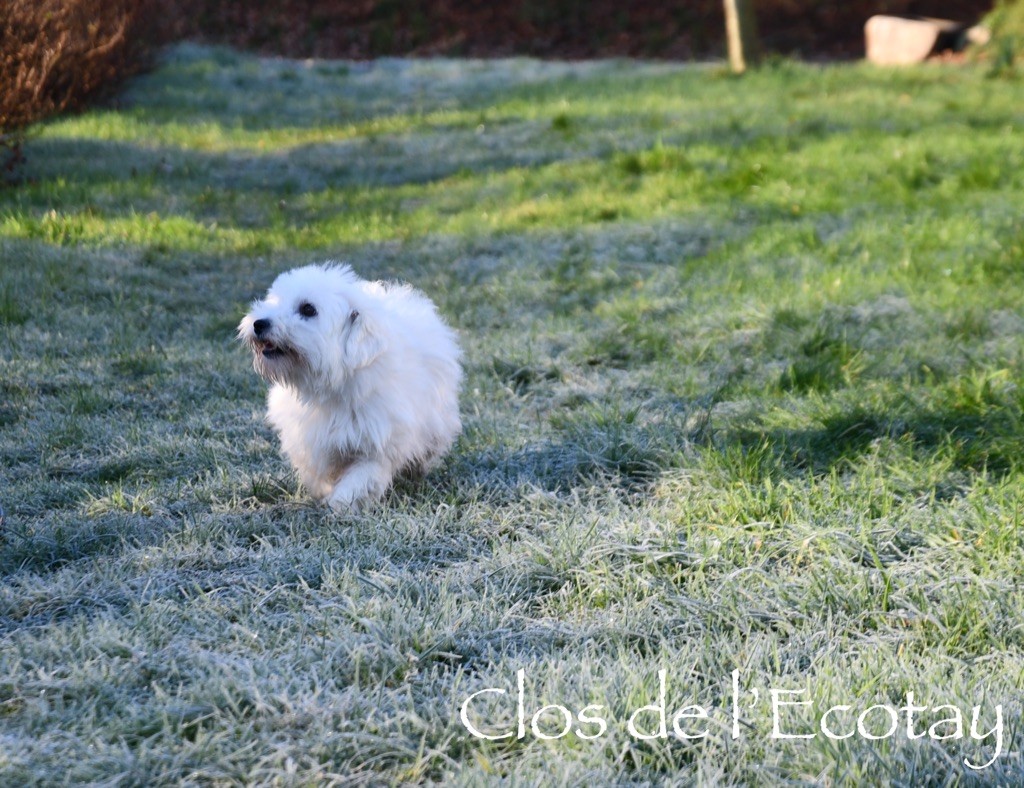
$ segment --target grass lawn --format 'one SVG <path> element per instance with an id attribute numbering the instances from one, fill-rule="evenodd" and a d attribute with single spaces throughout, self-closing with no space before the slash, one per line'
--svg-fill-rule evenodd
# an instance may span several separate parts
<path id="1" fill-rule="evenodd" d="M 19 183 L 0 189 L 0 572 L 0 783 L 133 785 L 508 784 L 1021 784 L 1024 660 L 1024 111 L 1019 80 L 987 78 L 982 69 L 930 66 L 899 71 L 780 63 L 737 81 L 716 67 L 626 62 L 451 61 L 297 62 L 182 45 L 105 107 L 36 129 Z M 232 335 L 239 318 L 281 269 L 328 258 L 346 260 L 364 277 L 406 279 L 429 294 L 460 333 L 466 358 L 462 438 L 442 468 L 420 483 L 402 482 L 375 511 L 339 519 L 299 489 L 262 417 L 265 388 Z M 658 702 L 664 674 L 667 738 L 645 740 L 629 731 L 632 712 Z M 657 733 L 659 714 L 650 708 L 633 719 L 636 734 Z M 518 737 L 517 671 L 523 670 L 523 737 Z"/>

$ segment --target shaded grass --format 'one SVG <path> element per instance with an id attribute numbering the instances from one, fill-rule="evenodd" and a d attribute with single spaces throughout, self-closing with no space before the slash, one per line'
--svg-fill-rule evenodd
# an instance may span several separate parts
<path id="1" fill-rule="evenodd" d="M 24 178 L 0 195 L 0 502 L 6 515 L 0 550 L 1 773 L 5 783 L 248 784 L 579 782 L 970 784 L 1019 782 L 1022 421 L 1020 150 L 1013 130 L 1022 117 L 1014 86 L 971 69 L 878 70 L 780 64 L 737 82 L 715 68 L 629 63 L 454 62 L 294 63 L 189 46 L 171 51 L 160 70 L 131 84 L 115 106 L 47 124 L 30 144 Z M 403 481 L 368 515 L 340 521 L 306 498 L 261 420 L 263 389 L 231 335 L 248 301 L 291 264 L 342 257 L 367 277 L 403 277 L 427 291 L 460 332 L 466 353 L 465 432 L 443 467 L 420 482 Z M 900 702 L 908 689 L 931 706 L 1003 703 L 1009 725 L 1002 757 L 979 777 L 960 763 L 984 750 L 968 740 L 773 740 L 766 705 L 744 711 L 744 735 L 734 742 L 724 698 L 732 669 L 741 669 L 745 688 L 806 688 L 816 704 Z M 475 741 L 457 719 L 462 699 L 487 686 L 514 690 L 516 669 L 526 668 L 531 706 L 605 704 L 611 725 L 602 739 Z M 670 708 L 697 701 L 712 707 L 713 731 L 704 741 L 639 742 L 624 732 L 631 711 L 655 698 L 658 669 L 670 670 Z M 473 707 L 498 729 L 515 715 L 504 697 Z"/>

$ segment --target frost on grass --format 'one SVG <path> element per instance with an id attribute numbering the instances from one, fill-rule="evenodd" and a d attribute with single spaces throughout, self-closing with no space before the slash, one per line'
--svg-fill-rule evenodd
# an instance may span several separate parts
<path id="1" fill-rule="evenodd" d="M 911 690 L 927 705 L 1003 702 L 1008 719 L 1020 717 L 1021 479 L 1024 450 L 1019 282 L 1020 147 L 1003 130 L 1020 102 L 1014 86 L 966 69 L 901 72 L 778 64 L 736 82 L 710 67 L 620 62 L 454 61 L 296 62 L 186 45 L 131 85 L 115 107 L 54 121 L 28 143 L 26 178 L 0 196 L 0 504 L 6 514 L 0 540 L 0 783 L 321 784 L 548 782 L 745 784 L 833 780 L 872 784 L 1020 783 L 1019 731 L 1008 731 L 1007 754 L 977 778 L 960 767 L 969 741 L 773 740 L 766 704 L 745 711 L 740 741 L 720 705 L 706 740 L 641 742 L 624 733 L 630 711 L 655 699 L 659 669 L 669 671 L 669 707 L 720 699 L 737 667 L 751 687 L 806 688 L 815 704 L 894 701 Z M 402 278 L 427 291 L 460 332 L 466 355 L 463 437 L 443 466 L 423 480 L 400 482 L 377 510 L 343 521 L 312 503 L 290 473 L 262 419 L 264 390 L 232 332 L 247 305 L 282 269 L 321 258 L 346 259 L 365 277 Z M 467 735 L 457 711 L 470 692 L 514 685 L 523 668 L 529 706 L 604 704 L 611 725 L 602 740 L 482 742 Z M 516 716 L 511 696 L 490 695 L 477 709 L 497 731 Z"/>

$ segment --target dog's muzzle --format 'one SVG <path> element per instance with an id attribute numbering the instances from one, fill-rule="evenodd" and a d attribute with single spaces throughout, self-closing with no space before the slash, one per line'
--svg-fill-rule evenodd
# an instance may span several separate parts
<path id="1" fill-rule="evenodd" d="M 254 344 L 255 348 L 266 358 L 275 358 L 283 355 L 284 351 L 281 347 L 274 343 L 269 337 L 272 327 L 271 321 L 267 319 L 259 319 L 254 321 L 252 326 L 255 339 Z"/>

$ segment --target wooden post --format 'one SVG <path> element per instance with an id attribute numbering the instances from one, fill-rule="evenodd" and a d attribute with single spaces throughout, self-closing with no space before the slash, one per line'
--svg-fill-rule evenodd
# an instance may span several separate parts
<path id="1" fill-rule="evenodd" d="M 756 65 L 760 58 L 760 48 L 752 0 L 723 0 L 724 4 L 728 53 L 731 70 L 740 75 L 750 66 Z"/>

